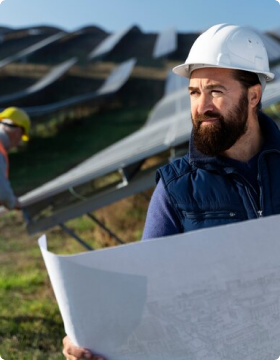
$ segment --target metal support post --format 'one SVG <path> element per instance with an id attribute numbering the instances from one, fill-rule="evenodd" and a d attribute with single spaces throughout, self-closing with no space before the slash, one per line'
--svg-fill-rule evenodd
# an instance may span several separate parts
<path id="1" fill-rule="evenodd" d="M 92 247 L 85 242 L 77 235 L 70 229 L 65 225 L 62 223 L 63 224 L 59 224 L 62 229 L 72 237 L 76 240 L 84 247 L 88 250 L 95 250 Z"/>
<path id="2" fill-rule="evenodd" d="M 126 243 L 122 240 L 109 229 L 93 215 L 91 213 L 87 213 L 87 216 L 92 220 L 95 222 L 105 231 L 119 243 L 122 244 Z"/>

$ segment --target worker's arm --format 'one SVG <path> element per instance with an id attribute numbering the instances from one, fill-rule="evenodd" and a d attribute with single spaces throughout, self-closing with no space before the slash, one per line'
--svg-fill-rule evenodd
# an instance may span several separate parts
<path id="1" fill-rule="evenodd" d="M 107 360 L 103 357 L 98 355 L 94 355 L 88 350 L 74 345 L 71 340 L 67 335 L 63 340 L 63 353 L 66 359 L 69 360 L 89 359 L 92 360 Z"/>
<path id="2" fill-rule="evenodd" d="M 5 175 L 6 167 L 6 163 L 4 158 L 2 154 L 0 154 L 0 205 L 4 206 L 9 209 L 19 208 L 21 206 L 20 205 L 17 198 L 14 194 L 9 181 L 6 177 Z"/>
<path id="3" fill-rule="evenodd" d="M 163 184 L 162 180 L 160 179 L 152 196 L 149 206 L 146 219 L 142 240 L 167 236 L 173 235 L 177 234 L 181 232 L 181 225 L 178 216 L 175 211 L 169 199 L 166 191 Z"/>

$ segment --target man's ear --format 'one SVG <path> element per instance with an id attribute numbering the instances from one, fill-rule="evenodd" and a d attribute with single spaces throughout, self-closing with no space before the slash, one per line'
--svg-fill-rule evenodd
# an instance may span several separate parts
<path id="1" fill-rule="evenodd" d="M 262 88 L 260 84 L 258 84 L 251 86 L 248 90 L 248 103 L 251 108 L 255 108 L 261 99 L 262 95 Z"/>

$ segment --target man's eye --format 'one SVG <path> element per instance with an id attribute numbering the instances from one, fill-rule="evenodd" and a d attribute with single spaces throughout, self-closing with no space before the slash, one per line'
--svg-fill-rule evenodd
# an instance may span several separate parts
<path id="1" fill-rule="evenodd" d="M 189 95 L 190 93 L 190 97 L 191 96 L 197 95 L 198 93 L 198 91 L 193 90 L 191 91 L 190 91 Z"/>
<path id="2" fill-rule="evenodd" d="M 211 91 L 212 95 L 216 96 L 222 94 L 222 91 L 217 90 L 213 90 Z"/>

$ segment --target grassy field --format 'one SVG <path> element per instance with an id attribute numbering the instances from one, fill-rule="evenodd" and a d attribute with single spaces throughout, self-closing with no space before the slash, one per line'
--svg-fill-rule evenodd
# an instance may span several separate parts
<path id="1" fill-rule="evenodd" d="M 1 304 L 0 313 L 0 355 L 5 359 L 62 359 L 60 348 L 60 340 L 63 335 L 63 325 L 49 282 L 36 241 L 36 237 L 29 237 L 25 232 L 22 220 L 21 214 L 16 212 L 12 212 L 5 215 L 1 220 L 0 261 L 1 261 L 0 274 L 0 300 Z"/>
<path id="2" fill-rule="evenodd" d="M 1 219 L 0 252 L 0 346 L 0 355 L 5 359 L 26 360 L 61 359 L 65 358 L 61 355 L 61 340 L 64 336 L 64 330 L 61 318 L 37 242 L 40 234 L 31 237 L 26 232 L 23 224 L 23 220 L 20 212 L 13 211 L 4 215 Z M 102 219 L 106 217 L 106 224 L 122 238 L 128 241 L 136 241 L 141 235 L 148 203 L 147 197 L 140 194 L 121 201 L 97 212 L 97 216 Z M 93 224 L 86 216 L 68 222 L 67 225 L 76 232 L 91 245 L 96 248 L 106 247 L 115 245 L 114 241 L 98 227 Z M 47 232 L 48 244 L 51 251 L 61 254 L 84 252 L 83 248 L 75 241 L 57 227 Z"/>
<path id="3" fill-rule="evenodd" d="M 61 341 L 64 336 L 64 330 L 62 321 L 37 242 L 39 235 L 31 236 L 27 234 L 21 212 L 14 211 L 4 214 L 0 219 L 0 356 L 4 359 L 28 360 L 63 359 L 61 352 Z M 131 109 L 124 111 L 120 109 L 109 110 L 98 117 L 83 119 L 62 129 L 50 129 L 42 136 L 34 136 L 26 148 L 11 154 L 11 181 L 17 194 L 21 194 L 37 186 L 69 169 L 99 150 L 120 139 L 139 128 L 146 118 L 149 109 Z M 137 241 L 141 236 L 151 190 L 143 194 L 139 194 L 102 209 L 96 212 L 97 217 L 126 241 Z M 116 245 L 114 241 L 87 217 L 83 217 L 68 222 L 67 225 L 95 248 L 106 247 Z M 47 232 L 48 242 L 50 250 L 62 254 L 75 253 L 85 251 L 82 247 L 59 228 L 53 228 Z"/>

